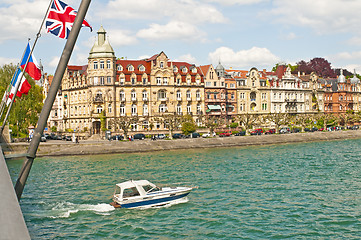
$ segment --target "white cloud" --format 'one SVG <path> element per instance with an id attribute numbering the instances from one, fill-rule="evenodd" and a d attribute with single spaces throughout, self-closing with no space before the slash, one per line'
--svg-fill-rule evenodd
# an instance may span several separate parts
<path id="1" fill-rule="evenodd" d="M 57 67 L 58 63 L 59 63 L 60 57 L 56 56 L 55 56 L 53 57 L 52 57 L 51 61 L 46 64 L 48 67 L 53 68 Z"/>
<path id="2" fill-rule="evenodd" d="M 201 23 L 220 23 L 228 21 L 217 8 L 209 4 L 203 3 L 196 0 L 167 0 L 169 1 L 157 0 L 129 1 L 127 0 L 114 0 L 109 2 L 103 11 L 99 11 L 98 15 L 104 18 L 115 19 L 148 19 L 153 21 L 165 18 L 176 20 L 186 21 L 194 24 Z"/>
<path id="3" fill-rule="evenodd" d="M 126 30 L 114 29 L 110 29 L 106 32 L 108 32 L 107 36 L 111 45 L 114 46 L 126 46 L 135 44 L 138 42 L 135 36 L 133 36 L 131 32 Z"/>
<path id="4" fill-rule="evenodd" d="M 191 24 L 184 22 L 176 21 L 172 21 L 165 25 L 155 24 L 151 24 L 149 29 L 141 29 L 137 34 L 138 37 L 147 39 L 152 40 L 161 40 L 178 39 L 188 41 L 196 39 L 204 41 L 205 33 L 201 31 L 195 26 Z"/>
<path id="5" fill-rule="evenodd" d="M 0 57 L 0 66 L 7 64 L 13 63 L 12 64 L 16 65 L 19 60 L 19 59 L 12 58 L 8 58 Z"/>
<path id="6" fill-rule="evenodd" d="M 247 68 L 256 66 L 257 67 L 266 67 L 272 66 L 280 60 L 278 57 L 273 54 L 266 48 L 253 47 L 247 50 L 241 50 L 237 52 L 230 48 L 226 47 L 220 47 L 213 52 L 209 53 L 209 58 L 212 63 L 218 63 L 220 60 L 223 66 L 230 67 Z"/>
<path id="7" fill-rule="evenodd" d="M 175 62 L 186 62 L 191 64 L 195 64 L 198 65 L 197 62 L 196 58 L 194 57 L 189 53 L 184 55 L 177 57 L 179 58 L 174 59 Z"/>
<path id="8" fill-rule="evenodd" d="M 354 52 L 341 52 L 337 54 L 326 57 L 332 61 L 349 60 L 361 60 L 361 51 L 358 51 Z"/>
<path id="9" fill-rule="evenodd" d="M 3 42 L 7 40 L 19 39 L 23 39 L 29 37 L 35 38 L 35 36 L 40 27 L 40 25 L 46 11 L 48 3 L 47 1 L 40 0 L 38 1 L 16 1 L 9 3 L 12 4 L 0 8 L 0 31 L 1 33 L 0 38 L 0 42 Z"/>
<path id="10" fill-rule="evenodd" d="M 297 35 L 295 33 L 291 32 L 287 34 L 281 36 L 282 39 L 290 41 L 288 40 L 291 40 L 298 38 L 297 37 Z"/>
<path id="11" fill-rule="evenodd" d="M 347 1 L 343 0 L 332 0 L 332 3 L 328 0 L 291 0 L 293 1 L 285 0 L 273 0 L 273 8 L 269 11 L 264 11 L 260 13 L 260 16 L 268 16 L 283 24 L 299 26 L 304 26 L 312 28 L 316 33 L 321 34 L 336 33 L 350 31 L 360 31 L 359 27 L 361 23 L 361 19 L 358 11 L 353 11 L 353 9 L 361 9 L 361 1 L 355 1 L 351 0 Z"/>

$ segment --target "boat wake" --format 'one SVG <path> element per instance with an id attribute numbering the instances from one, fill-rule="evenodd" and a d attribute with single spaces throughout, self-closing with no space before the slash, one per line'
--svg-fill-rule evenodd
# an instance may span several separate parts
<path id="1" fill-rule="evenodd" d="M 67 202 L 61 202 L 63 203 L 58 203 L 54 205 L 51 209 L 50 218 L 67 218 L 71 216 L 69 215 L 82 211 L 92 211 L 97 214 L 102 215 L 110 215 L 110 211 L 111 213 L 115 208 L 109 204 L 103 203 L 98 204 L 94 205 L 90 204 L 75 204 Z"/>

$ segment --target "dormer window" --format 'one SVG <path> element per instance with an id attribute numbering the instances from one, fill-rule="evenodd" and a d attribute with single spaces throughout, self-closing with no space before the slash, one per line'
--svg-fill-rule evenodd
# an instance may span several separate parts
<path id="1" fill-rule="evenodd" d="M 178 72 L 178 70 L 177 66 L 173 66 L 173 72 Z"/>
<path id="2" fill-rule="evenodd" d="M 145 72 L 143 71 L 145 71 L 145 67 L 142 65 L 139 66 L 139 71 Z"/>
<path id="3" fill-rule="evenodd" d="M 128 71 L 134 71 L 134 66 L 132 65 L 128 65 Z"/>
<path id="4" fill-rule="evenodd" d="M 123 71 L 123 69 L 122 65 L 118 65 L 117 67 L 117 71 Z"/>
<path id="5" fill-rule="evenodd" d="M 164 68 L 164 62 L 160 62 L 160 68 Z"/>
<path id="6" fill-rule="evenodd" d="M 197 73 L 197 68 L 195 67 L 192 69 L 192 73 Z"/>
<path id="7" fill-rule="evenodd" d="M 188 69 L 185 67 L 183 67 L 182 71 L 183 73 L 187 73 Z"/>

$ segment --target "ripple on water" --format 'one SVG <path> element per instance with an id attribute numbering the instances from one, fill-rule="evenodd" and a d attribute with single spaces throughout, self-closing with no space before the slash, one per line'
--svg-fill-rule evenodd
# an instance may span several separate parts
<path id="1" fill-rule="evenodd" d="M 21 203 L 22 210 L 32 238 L 37 239 L 286 239 L 358 239 L 361 235 L 361 140 L 331 141 L 330 142 L 308 143 L 241 148 L 190 150 L 151 153 L 48 158 L 40 158 L 35 161 Z M 163 186 L 173 183 L 198 186 L 188 197 L 188 202 L 167 207 L 147 209 L 115 209 L 109 205 L 115 184 L 126 179 L 146 179 Z M 8 166 L 14 182 L 22 161 L 8 161 Z"/>

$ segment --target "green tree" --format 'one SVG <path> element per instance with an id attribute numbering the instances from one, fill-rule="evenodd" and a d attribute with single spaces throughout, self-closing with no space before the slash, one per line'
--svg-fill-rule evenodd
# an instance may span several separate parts
<path id="1" fill-rule="evenodd" d="M 109 123 L 111 125 L 116 129 L 117 128 L 122 129 L 124 134 L 124 139 L 127 139 L 128 137 L 128 132 L 130 128 L 131 124 L 135 124 L 138 123 L 139 119 L 138 116 L 121 116 L 110 120 Z"/>
<path id="2" fill-rule="evenodd" d="M 269 121 L 275 124 L 276 133 L 279 133 L 279 129 L 281 125 L 286 125 L 290 122 L 290 118 L 289 114 L 285 113 L 269 113 L 265 118 Z"/>
<path id="3" fill-rule="evenodd" d="M 182 119 L 181 116 L 174 112 L 172 113 L 163 113 L 161 117 L 161 121 L 166 125 L 169 131 L 169 138 L 172 139 L 173 131 L 177 129 L 182 123 Z"/>
<path id="4" fill-rule="evenodd" d="M 243 114 L 240 114 L 235 117 L 236 121 L 239 121 L 241 126 L 243 126 L 245 128 L 247 135 L 249 135 L 249 131 L 253 126 L 254 125 L 258 122 L 259 122 L 259 116 L 255 114 L 252 114 L 247 113 Z"/>
<path id="5" fill-rule="evenodd" d="M 192 116 L 188 115 L 184 115 L 182 119 L 182 127 L 181 129 L 184 135 L 187 135 L 196 131 L 196 124 L 195 124 L 193 119 Z"/>
<path id="6" fill-rule="evenodd" d="M 43 105 L 43 99 L 42 90 L 39 86 L 35 85 L 35 83 L 26 73 L 25 76 L 31 86 L 31 88 L 28 94 L 24 95 L 20 98 L 16 97 L 16 100 L 13 105 L 8 119 L 9 124 L 15 136 L 23 137 L 27 136 L 28 132 L 28 127 L 31 125 L 36 125 L 40 113 Z M 0 69 L 0 94 L 2 98 L 5 90 L 8 86 L 14 73 L 17 67 L 9 63 L 8 65 L 3 65 Z"/>
<path id="7" fill-rule="evenodd" d="M 203 115 L 202 115 L 201 119 L 202 123 L 205 127 L 209 129 L 210 133 L 213 134 L 215 129 L 224 124 L 225 123 L 225 119 L 217 116 Z"/>

